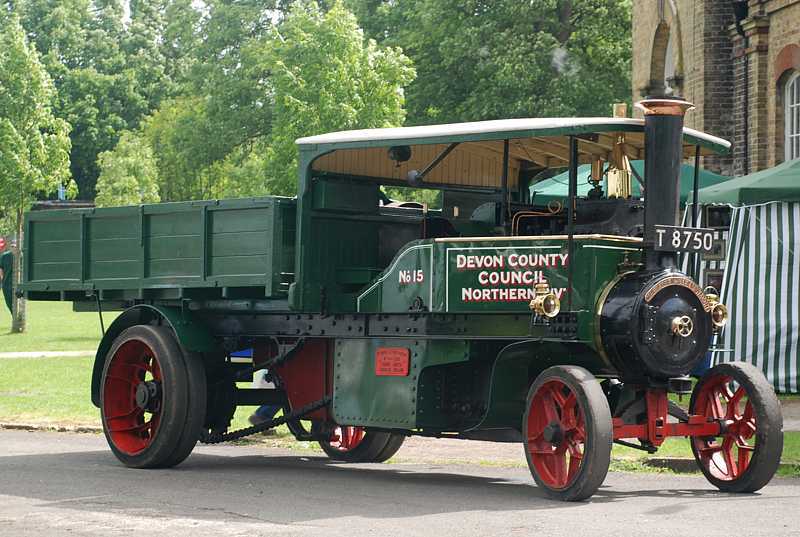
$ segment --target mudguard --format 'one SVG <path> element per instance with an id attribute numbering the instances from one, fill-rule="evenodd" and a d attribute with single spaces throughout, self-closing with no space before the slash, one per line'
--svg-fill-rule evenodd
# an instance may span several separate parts
<path id="1" fill-rule="evenodd" d="M 197 352 L 213 352 L 216 348 L 216 344 L 205 327 L 193 320 L 189 314 L 178 308 L 149 305 L 142 304 L 129 308 L 119 315 L 106 331 L 98 347 L 93 368 L 91 386 L 91 399 L 94 406 L 100 407 L 100 388 L 101 378 L 107 355 L 115 339 L 126 329 L 141 324 L 148 324 L 154 321 L 160 320 L 174 331 L 182 347 L 188 351 Z"/>
<path id="2" fill-rule="evenodd" d="M 500 352 L 494 364 L 490 386 L 489 402 L 483 418 L 473 429 L 511 428 L 521 430 L 523 417 L 529 388 L 539 374 L 546 369 L 554 365 L 576 365 L 586 368 L 596 375 L 614 374 L 584 341 L 560 342 L 533 340 L 511 343 Z"/>

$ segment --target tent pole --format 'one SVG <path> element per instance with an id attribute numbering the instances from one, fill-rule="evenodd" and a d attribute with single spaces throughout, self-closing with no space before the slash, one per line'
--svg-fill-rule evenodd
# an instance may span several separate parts
<path id="1" fill-rule="evenodd" d="M 700 147 L 698 144 L 695 148 L 693 183 L 693 203 L 692 207 L 693 211 L 692 226 L 697 228 L 699 215 L 699 204 L 698 200 L 699 182 L 700 151 Z"/>
<path id="2" fill-rule="evenodd" d="M 699 145 L 695 145 L 693 180 L 692 227 L 697 227 L 699 222 L 699 178 L 700 156 L 701 149 Z M 700 254 L 696 252 L 692 254 L 692 277 L 696 280 L 700 277 Z"/>

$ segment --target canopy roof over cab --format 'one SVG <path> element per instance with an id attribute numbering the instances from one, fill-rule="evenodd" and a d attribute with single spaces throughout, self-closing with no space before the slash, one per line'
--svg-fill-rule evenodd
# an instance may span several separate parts
<path id="1" fill-rule="evenodd" d="M 574 136 L 578 141 L 579 163 L 590 163 L 598 160 L 611 161 L 615 145 L 620 144 L 625 155 L 632 160 L 644 159 L 644 123 L 642 119 L 618 118 L 527 118 L 425 126 L 344 131 L 302 138 L 297 141 L 301 152 L 314 171 L 395 181 L 405 182 L 409 172 L 424 170 L 448 149 L 450 153 L 426 174 L 423 184 L 500 188 L 503 174 L 504 141 L 509 140 L 508 187 L 516 187 L 520 170 L 564 167 L 569 164 L 569 139 Z M 684 128 L 684 156 L 694 156 L 696 147 L 700 147 L 702 155 L 723 154 L 730 150 L 729 141 L 690 129 Z M 393 160 L 386 149 L 406 145 L 410 152 L 406 161 Z"/>

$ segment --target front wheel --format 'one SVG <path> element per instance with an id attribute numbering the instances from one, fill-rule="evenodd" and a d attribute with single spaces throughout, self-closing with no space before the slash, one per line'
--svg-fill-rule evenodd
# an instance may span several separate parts
<path id="1" fill-rule="evenodd" d="M 337 426 L 331 430 L 327 439 L 319 442 L 320 448 L 332 459 L 346 462 L 369 463 L 377 463 L 384 462 L 391 458 L 401 447 L 405 438 L 403 435 L 385 432 L 372 431 L 360 426 Z"/>
<path id="2" fill-rule="evenodd" d="M 128 328 L 116 338 L 107 357 L 102 377 L 101 414 L 104 432 L 110 448 L 117 458 L 127 466 L 135 468 L 171 467 L 180 463 L 189 455 L 199 439 L 205 417 L 206 403 L 206 376 L 202 362 L 191 354 L 185 355 L 171 330 L 163 327 L 142 325 Z"/>
<path id="3" fill-rule="evenodd" d="M 782 416 L 779 402 L 773 389 L 760 370 L 748 363 L 732 362 L 717 365 L 707 371 L 694 388 L 690 402 L 690 413 L 704 416 L 709 420 L 722 423 L 722 433 L 716 437 L 695 437 L 691 439 L 692 450 L 699 467 L 707 479 L 720 490 L 727 492 L 753 492 L 759 490 L 769 482 L 779 466 L 783 445 Z"/>
<path id="4" fill-rule="evenodd" d="M 535 481 L 551 498 L 566 501 L 580 501 L 593 495 L 604 481 L 609 468 L 612 443 L 612 421 L 608 402 L 598 382 L 593 375 L 583 368 L 574 366 L 556 366 L 547 369 L 539 375 L 531 387 L 527 399 L 527 407 L 523 421 L 523 436 L 525 440 L 525 452 L 529 467 Z"/>

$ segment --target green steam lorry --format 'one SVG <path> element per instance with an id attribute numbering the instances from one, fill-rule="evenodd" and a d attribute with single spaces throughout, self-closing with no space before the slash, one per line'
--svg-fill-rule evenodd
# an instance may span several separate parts
<path id="1" fill-rule="evenodd" d="M 725 491 L 754 491 L 764 486 L 776 471 L 782 448 L 782 421 L 776 396 L 759 371 L 741 362 L 715 365 L 694 384 L 688 374 L 702 361 L 728 314 L 716 295 L 678 270 L 678 251 L 702 252 L 710 247 L 708 230 L 677 227 L 679 166 L 684 158 L 727 152 L 729 142 L 682 127 L 686 102 L 670 99 L 643 100 L 645 118 L 521 119 L 434 126 L 338 132 L 299 140 L 299 185 L 296 199 L 277 197 L 38 212 L 26 215 L 23 291 L 29 300 L 72 300 L 75 310 L 123 311 L 105 330 L 94 361 L 91 390 L 112 452 L 129 467 L 171 467 L 186 459 L 198 441 L 215 444 L 286 423 L 297 438 L 318 441 L 330 458 L 354 462 L 382 462 L 393 456 L 408 435 L 521 442 L 535 482 L 551 497 L 576 501 L 593 495 L 606 477 L 613 441 L 653 452 L 668 436 L 689 436 L 699 467 L 713 484 Z M 540 205 L 527 193 L 532 180 L 560 167 L 570 169 L 568 202 Z M 280 405 L 283 416 L 240 431 L 228 431 L 237 405 Z M 380 187 L 408 187 L 441 191 L 441 208 L 391 201 Z M 592 193 L 586 198 L 576 197 L 579 164 L 592 163 Z M 244 389 L 237 385 L 265 369 L 276 385 L 271 389 Z M 688 411 L 669 401 L 669 393 L 692 393 Z M 644 179 L 633 174 L 628 159 L 646 159 Z M 252 347 L 252 362 L 241 364 L 230 354 Z M 644 200 L 629 195 L 633 178 L 645 186 Z"/>

